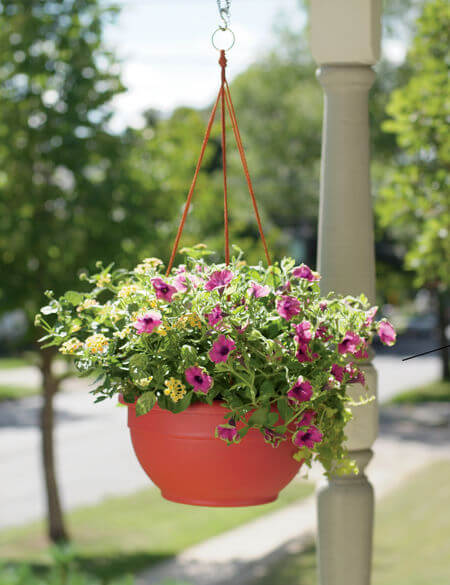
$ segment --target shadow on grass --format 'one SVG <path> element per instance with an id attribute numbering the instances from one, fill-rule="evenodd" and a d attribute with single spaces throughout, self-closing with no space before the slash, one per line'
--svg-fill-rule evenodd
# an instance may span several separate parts
<path id="1" fill-rule="evenodd" d="M 159 563 L 170 559 L 174 555 L 166 554 L 156 554 L 143 551 L 125 552 L 120 553 L 116 552 L 112 555 L 102 555 L 90 556 L 74 552 L 66 562 L 68 566 L 75 567 L 81 574 L 95 577 L 107 583 L 111 579 L 116 579 L 123 576 L 130 575 L 134 575 Z M 26 564 L 35 576 L 45 579 L 51 572 L 54 563 L 36 562 L 30 562 Z M 25 562 L 21 561 L 4 559 L 3 561 L 6 566 L 14 568 L 23 566 Z"/>

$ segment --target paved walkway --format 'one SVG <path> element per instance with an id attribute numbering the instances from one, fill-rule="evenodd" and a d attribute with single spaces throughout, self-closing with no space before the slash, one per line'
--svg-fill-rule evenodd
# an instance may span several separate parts
<path id="1" fill-rule="evenodd" d="M 177 579 L 190 585 L 247 585 L 259 576 L 263 570 L 284 556 L 294 545 L 297 552 L 309 545 L 316 530 L 316 520 L 315 497 L 307 499 L 232 530 L 185 551 L 174 559 L 141 574 L 137 580 L 137 585 L 159 585 L 168 579 Z M 417 469 L 435 460 L 450 459 L 450 405 L 430 405 L 424 409 L 427 413 L 424 420 L 423 409 L 390 408 L 381 418 L 381 437 L 376 441 L 374 458 L 366 472 L 375 487 L 376 498 L 380 498 L 396 487 Z M 314 468 L 309 477 L 318 483 L 322 481 L 320 469 Z"/>
<path id="2" fill-rule="evenodd" d="M 56 445 L 57 467 L 63 502 L 65 509 L 71 509 L 81 505 L 93 504 L 108 496 L 128 494 L 148 486 L 149 482 L 136 460 L 129 440 L 125 410 L 116 406 L 115 401 L 105 401 L 93 406 L 86 380 L 73 379 L 66 382 L 65 391 L 56 397 Z M 40 396 L 17 402 L 0 403 L 0 528 L 24 523 L 45 516 L 45 503 L 40 461 L 40 441 L 38 423 Z M 399 391 L 437 379 L 439 375 L 439 359 L 434 356 L 403 362 L 400 355 L 390 356 L 381 355 L 374 360 L 379 373 L 380 401 L 384 401 Z M 13 370 L 0 370 L 0 384 L 37 386 L 39 382 L 39 373 L 32 366 Z"/>

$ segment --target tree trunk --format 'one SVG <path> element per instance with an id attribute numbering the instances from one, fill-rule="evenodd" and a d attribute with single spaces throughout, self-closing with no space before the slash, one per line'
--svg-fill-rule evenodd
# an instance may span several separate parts
<path id="1" fill-rule="evenodd" d="M 64 519 L 60 499 L 56 476 L 54 452 L 54 417 L 53 398 L 59 388 L 59 382 L 52 372 L 52 365 L 55 354 L 54 350 L 51 348 L 40 351 L 41 357 L 40 369 L 41 369 L 43 388 L 43 401 L 41 413 L 41 425 L 42 457 L 46 491 L 47 509 L 47 521 L 48 535 L 51 541 L 55 543 L 61 543 L 68 541 L 68 536 L 64 524 Z"/>
<path id="2" fill-rule="evenodd" d="M 440 346 L 444 348 L 440 350 L 442 365 L 442 379 L 446 381 L 450 381 L 450 347 L 444 347 L 448 345 L 448 339 L 446 335 L 446 330 L 449 324 L 448 314 L 449 310 L 449 295 L 445 291 L 438 294 L 438 306 L 439 328 Z"/>

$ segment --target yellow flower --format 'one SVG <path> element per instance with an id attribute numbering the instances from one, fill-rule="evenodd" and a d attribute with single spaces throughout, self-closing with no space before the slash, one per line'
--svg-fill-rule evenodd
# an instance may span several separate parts
<path id="1" fill-rule="evenodd" d="M 92 353 L 98 353 L 102 352 L 106 350 L 109 344 L 108 339 L 102 334 L 94 334 L 86 339 L 85 344 L 87 349 Z"/>
<path id="2" fill-rule="evenodd" d="M 199 317 L 196 313 L 188 313 L 179 318 L 176 324 L 177 325 L 189 325 L 194 328 L 195 327 L 200 328 L 202 327 L 202 323 Z"/>
<path id="3" fill-rule="evenodd" d="M 75 338 L 71 338 L 63 343 L 59 349 L 59 350 L 62 354 L 67 355 L 73 354 L 79 350 L 83 347 L 83 344 L 79 339 Z"/>
<path id="4" fill-rule="evenodd" d="M 137 285 L 135 284 L 124 285 L 118 292 L 118 297 L 121 298 L 126 299 L 135 294 L 141 293 L 143 292 L 141 288 Z"/>
<path id="5" fill-rule="evenodd" d="M 167 329 L 170 327 L 168 326 L 161 325 L 156 329 L 156 333 L 160 335 L 161 336 L 166 336 L 167 334 Z"/>
<path id="6" fill-rule="evenodd" d="M 169 396 L 175 402 L 177 402 L 183 398 L 186 394 L 186 388 L 184 384 L 178 379 L 172 377 L 164 382 L 166 389 L 164 390 L 164 394 Z"/>
<path id="7" fill-rule="evenodd" d="M 108 272 L 107 274 L 102 274 L 97 281 L 98 286 L 103 287 L 111 283 L 111 276 Z"/>
<path id="8" fill-rule="evenodd" d="M 113 336 L 121 339 L 125 339 L 124 338 L 129 336 L 132 332 L 133 331 L 130 325 L 128 325 L 119 331 L 115 331 L 113 334 Z"/>
<path id="9" fill-rule="evenodd" d="M 145 274 L 153 268 L 157 268 L 158 266 L 163 265 L 163 261 L 158 258 L 150 257 L 152 258 L 146 258 L 139 264 L 135 267 L 134 272 L 137 274 Z"/>
<path id="10" fill-rule="evenodd" d="M 142 378 L 136 381 L 137 384 L 142 387 L 146 387 L 149 386 L 149 385 L 153 379 L 153 376 L 149 376 L 145 378 Z"/>
<path id="11" fill-rule="evenodd" d="M 94 299 L 87 298 L 82 304 L 80 304 L 77 308 L 77 312 L 81 312 L 86 309 L 91 308 L 95 306 L 97 306 L 100 304 Z"/>

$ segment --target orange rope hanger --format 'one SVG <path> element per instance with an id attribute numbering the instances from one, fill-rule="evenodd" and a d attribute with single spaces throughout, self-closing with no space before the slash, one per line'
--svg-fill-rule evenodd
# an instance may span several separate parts
<path id="1" fill-rule="evenodd" d="M 224 49 L 220 49 L 219 63 L 221 68 L 221 83 L 217 98 L 213 106 L 207 125 L 205 134 L 191 185 L 187 197 L 181 220 L 177 231 L 166 273 L 167 277 L 172 268 L 190 206 L 193 194 L 203 159 L 207 144 L 209 140 L 217 109 L 220 101 L 221 138 L 222 150 L 223 181 L 224 193 L 224 224 L 225 246 L 225 262 L 228 266 L 230 260 L 229 241 L 228 200 L 227 171 L 226 140 L 226 110 L 228 111 L 236 143 L 240 156 L 259 231 L 268 265 L 272 264 L 265 238 L 249 172 L 244 149 L 233 104 L 230 90 L 225 73 L 227 62 Z M 227 27 L 219 27 L 223 31 L 227 30 L 231 32 Z"/>

